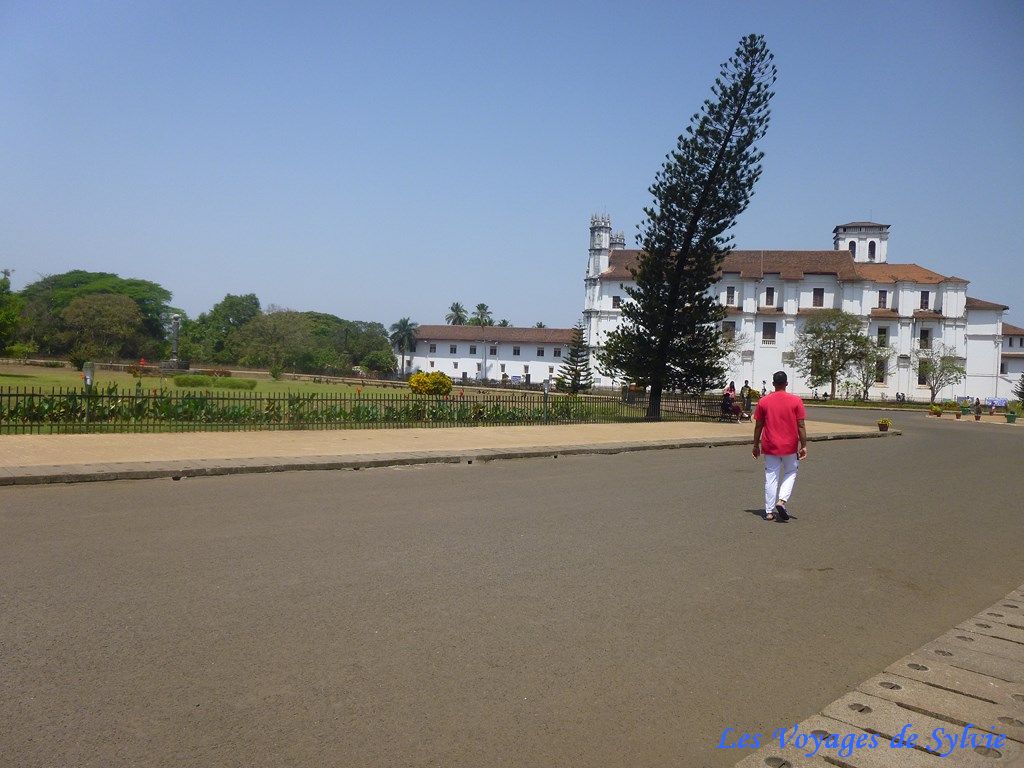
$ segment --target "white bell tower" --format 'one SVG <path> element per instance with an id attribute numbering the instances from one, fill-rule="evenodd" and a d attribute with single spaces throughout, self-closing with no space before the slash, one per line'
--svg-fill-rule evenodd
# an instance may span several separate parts
<path id="1" fill-rule="evenodd" d="M 834 250 L 846 250 L 850 252 L 855 262 L 864 263 L 883 263 L 887 261 L 887 244 L 890 225 L 864 221 L 857 221 L 836 226 L 833 231 Z"/>

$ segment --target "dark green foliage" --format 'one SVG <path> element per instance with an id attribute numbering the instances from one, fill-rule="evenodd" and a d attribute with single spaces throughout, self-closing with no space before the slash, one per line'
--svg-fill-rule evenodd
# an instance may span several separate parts
<path id="1" fill-rule="evenodd" d="M 396 359 L 393 353 L 389 350 L 374 350 L 366 355 L 361 361 L 360 365 L 370 371 L 380 374 L 391 374 L 395 372 L 397 365 Z"/>
<path id="2" fill-rule="evenodd" d="M 1024 402 L 1024 374 L 1022 374 L 1020 378 L 1013 391 L 1014 397 L 1019 401 Z"/>
<path id="3" fill-rule="evenodd" d="M 576 394 L 590 389 L 593 383 L 592 372 L 589 366 L 589 351 L 584 336 L 584 330 L 581 321 L 573 329 L 573 336 L 567 351 L 567 355 L 559 369 L 556 381 L 559 390 Z"/>
<path id="4" fill-rule="evenodd" d="M 401 370 L 403 378 L 405 374 L 407 354 L 415 349 L 418 327 L 418 323 L 412 321 L 408 316 L 393 323 L 390 327 L 389 341 L 392 347 L 398 349 L 401 357 Z"/>
<path id="5" fill-rule="evenodd" d="M 169 304 L 171 293 L 158 284 L 140 279 L 122 278 L 115 274 L 75 270 L 65 273 L 48 276 L 25 287 L 19 295 L 24 303 L 22 328 L 19 336 L 21 340 L 35 342 L 43 354 L 66 354 L 74 344 L 74 339 L 69 340 L 66 327 L 62 322 L 62 313 L 77 299 L 100 294 L 126 297 L 135 303 L 142 318 L 141 327 L 135 346 L 124 351 L 125 357 L 136 357 L 142 354 L 152 355 L 165 339 L 173 309 Z"/>
<path id="6" fill-rule="evenodd" d="M 636 287 L 626 290 L 632 300 L 623 304 L 621 326 L 609 335 L 600 361 L 604 371 L 650 387 L 648 419 L 661 419 L 662 390 L 700 391 L 720 382 L 724 374 L 722 361 L 726 353 L 717 326 L 724 311 L 711 293 L 721 261 L 731 247 L 731 237 L 725 235 L 748 203 L 761 172 L 762 153 L 754 145 L 767 131 L 776 70 L 762 36 L 750 35 L 742 39 L 733 57 L 723 64 L 711 92 L 715 100 L 706 100 L 657 174 L 650 189 L 653 199 L 640 228 L 642 253 L 635 275 Z"/>
<path id="7" fill-rule="evenodd" d="M 72 361 L 80 368 L 83 362 L 89 360 L 113 360 L 132 354 L 144 346 L 144 318 L 137 304 L 128 296 L 109 294 L 89 294 L 77 297 L 61 312 L 61 319 L 66 329 L 63 334 L 71 351 Z"/>
<path id="8" fill-rule="evenodd" d="M 230 378 L 190 374 L 175 376 L 173 380 L 176 386 L 184 388 L 206 389 L 253 390 L 257 385 L 257 381 L 253 379 Z"/>
<path id="9" fill-rule="evenodd" d="M 235 362 L 227 358 L 225 349 L 229 336 L 261 314 L 260 302 L 254 294 L 238 295 L 227 294 L 220 302 L 213 306 L 209 312 L 200 314 L 195 320 L 185 320 L 181 325 L 179 357 L 183 359 L 219 363 Z"/>
<path id="10" fill-rule="evenodd" d="M 22 299 L 11 291 L 9 274 L 9 270 L 4 270 L 0 275 L 0 353 L 14 340 L 14 334 L 21 321 Z"/>

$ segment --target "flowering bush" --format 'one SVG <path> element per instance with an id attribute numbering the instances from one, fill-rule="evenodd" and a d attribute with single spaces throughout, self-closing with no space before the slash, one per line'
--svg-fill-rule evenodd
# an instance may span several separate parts
<path id="1" fill-rule="evenodd" d="M 420 372 L 413 375 L 409 380 L 409 385 L 412 392 L 416 394 L 427 395 L 448 395 L 452 390 L 452 381 L 448 376 L 439 371 L 429 373 Z"/>

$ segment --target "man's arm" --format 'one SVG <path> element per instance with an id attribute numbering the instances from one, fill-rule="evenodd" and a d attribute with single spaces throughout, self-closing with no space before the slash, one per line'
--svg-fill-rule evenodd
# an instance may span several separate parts
<path id="1" fill-rule="evenodd" d="M 805 423 L 805 419 L 799 419 L 798 422 L 799 446 L 798 458 L 802 459 L 807 457 L 807 439 Z"/>
<path id="2" fill-rule="evenodd" d="M 764 421 L 757 421 L 755 425 L 752 454 L 754 458 L 759 457 L 761 451 L 760 444 L 761 436 L 764 424 Z"/>

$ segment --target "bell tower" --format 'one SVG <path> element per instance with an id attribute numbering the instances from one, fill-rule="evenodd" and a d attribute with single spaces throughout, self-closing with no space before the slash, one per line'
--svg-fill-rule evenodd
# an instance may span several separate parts
<path id="1" fill-rule="evenodd" d="M 833 231 L 834 250 L 846 250 L 850 252 L 856 263 L 885 263 L 887 259 L 887 244 L 890 225 L 864 221 L 856 221 L 836 226 Z"/>

